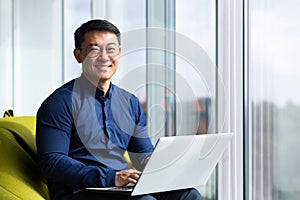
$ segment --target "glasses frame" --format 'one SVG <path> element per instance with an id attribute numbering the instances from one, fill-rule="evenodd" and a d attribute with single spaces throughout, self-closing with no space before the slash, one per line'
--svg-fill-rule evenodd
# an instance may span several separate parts
<path id="1" fill-rule="evenodd" d="M 104 45 L 94 44 L 90 44 L 88 45 L 84 48 L 79 48 L 80 50 L 84 50 L 87 56 L 91 58 L 96 58 L 103 54 L 105 51 L 105 53 L 109 58 L 113 58 L 117 57 L 120 53 L 120 45 L 115 43 L 109 43 Z M 112 51 L 113 48 L 115 52 L 111 52 L 111 54 L 110 51 Z M 95 51 L 94 53 L 91 51 Z M 110 47 L 111 45 L 111 49 Z"/>

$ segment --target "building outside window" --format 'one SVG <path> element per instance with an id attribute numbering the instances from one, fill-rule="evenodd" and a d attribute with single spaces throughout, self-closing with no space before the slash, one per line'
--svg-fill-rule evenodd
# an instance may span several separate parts
<path id="1" fill-rule="evenodd" d="M 294 0 L 284 1 L 265 1 L 249 0 L 249 82 L 251 110 L 251 135 L 250 137 L 252 153 L 250 158 L 252 162 L 248 170 L 252 170 L 251 183 L 251 190 L 252 199 L 276 200 L 283 199 L 298 199 L 300 194 L 300 175 L 299 171 L 300 163 L 300 147 L 298 143 L 300 136 L 299 132 L 300 128 L 298 121 L 300 114 L 300 98 L 297 89 L 300 84 L 299 79 L 299 61 L 297 58 L 298 50 L 300 43 L 299 36 L 300 32 L 299 11 L 300 3 Z"/>

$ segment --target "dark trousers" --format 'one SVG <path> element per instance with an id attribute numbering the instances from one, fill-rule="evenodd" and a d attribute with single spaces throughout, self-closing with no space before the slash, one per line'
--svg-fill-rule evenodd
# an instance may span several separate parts
<path id="1" fill-rule="evenodd" d="M 74 194 L 74 199 L 77 200 L 87 200 L 85 199 L 92 200 L 200 200 L 202 199 L 200 193 L 195 189 L 183 189 L 185 190 L 181 190 L 171 191 L 165 192 L 152 194 L 137 196 L 124 195 L 110 194 L 104 194 L 97 192 L 90 191 L 84 190 L 79 191 Z"/>

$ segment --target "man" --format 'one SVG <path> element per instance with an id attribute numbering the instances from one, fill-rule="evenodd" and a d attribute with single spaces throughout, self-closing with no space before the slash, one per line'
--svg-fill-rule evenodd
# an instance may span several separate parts
<path id="1" fill-rule="evenodd" d="M 111 79 L 118 67 L 118 62 L 121 53 L 120 40 L 120 32 L 117 27 L 105 20 L 90 20 L 79 27 L 75 33 L 75 49 L 73 53 L 78 63 L 82 63 L 82 75 L 58 88 L 44 101 L 38 111 L 37 116 L 36 138 L 38 153 L 39 164 L 43 173 L 46 177 L 51 199 L 174 199 L 201 199 L 200 194 L 193 189 L 134 197 L 94 193 L 83 189 L 88 187 L 123 186 L 136 183 L 140 176 L 141 172 L 153 150 L 152 144 L 147 133 L 145 116 L 137 97 L 111 83 Z M 135 169 L 127 169 L 127 163 L 123 156 L 125 151 L 128 152 Z"/>

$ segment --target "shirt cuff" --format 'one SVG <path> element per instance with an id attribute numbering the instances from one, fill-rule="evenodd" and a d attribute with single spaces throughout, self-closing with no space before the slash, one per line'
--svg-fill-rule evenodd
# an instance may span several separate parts
<path id="1" fill-rule="evenodd" d="M 116 171 L 114 170 L 108 170 L 107 175 L 107 185 L 110 186 L 115 186 L 115 181 Z"/>

